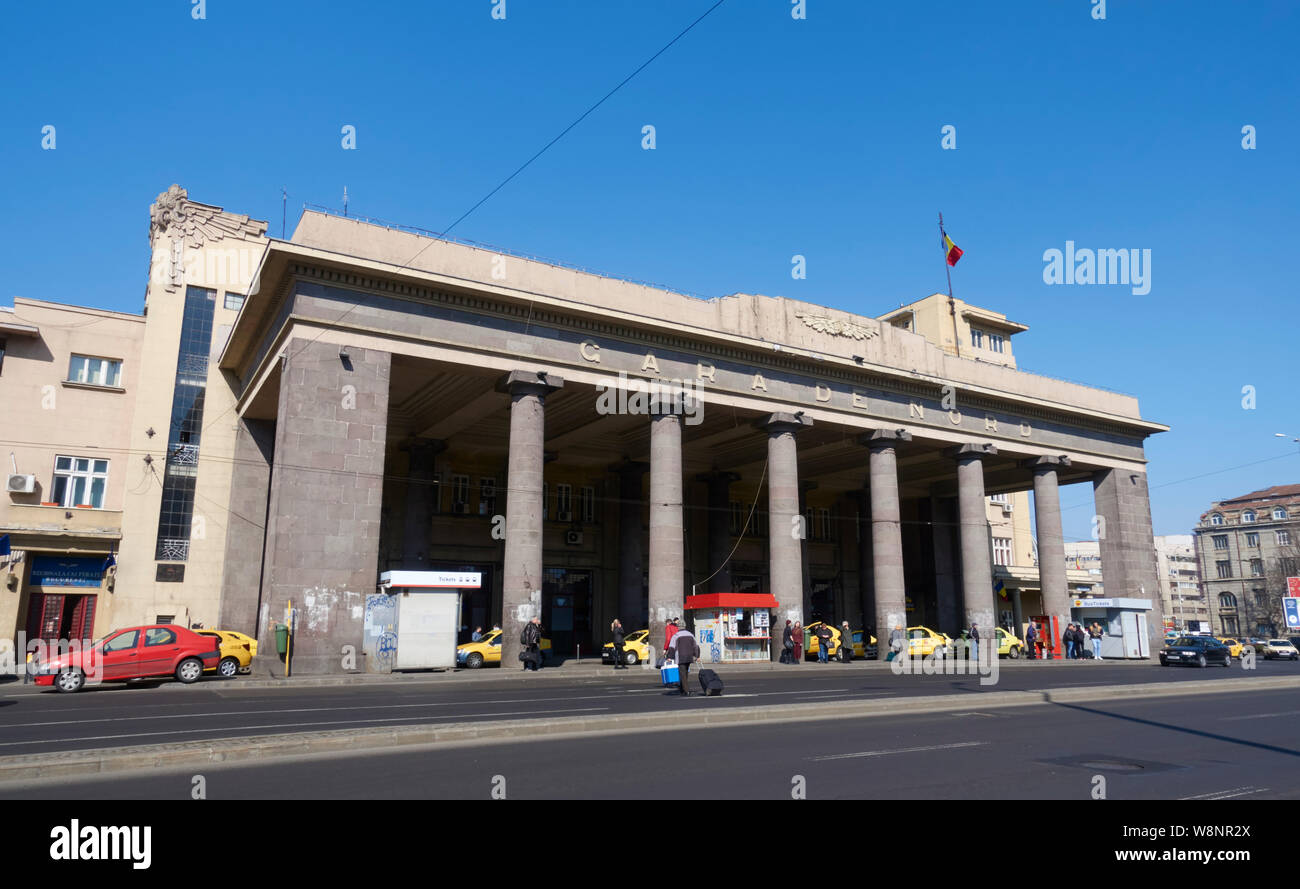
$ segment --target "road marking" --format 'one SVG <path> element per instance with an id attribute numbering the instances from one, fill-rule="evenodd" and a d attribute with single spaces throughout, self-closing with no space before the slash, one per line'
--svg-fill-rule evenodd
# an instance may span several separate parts
<path id="1" fill-rule="evenodd" d="M 1180 798 L 1180 800 L 1209 799 L 1225 799 L 1265 792 L 1268 788 L 1258 788 L 1251 786 L 1242 787 L 1196 795 L 1187 797 Z"/>
<path id="2" fill-rule="evenodd" d="M 450 714 L 434 717 L 420 717 L 414 716 L 402 717 L 265 725 L 235 726 L 112 735 L 90 736 L 75 738 L 45 739 L 6 742 L 0 743 L 0 747 L 116 739 L 224 731 L 237 731 L 294 728 L 318 728 L 323 726 L 383 723 L 428 719 L 466 719 L 484 717 L 523 716 L 548 716 L 552 714 L 605 711 L 610 708 L 596 707 L 546 711 L 519 711 L 511 713 L 498 713 Z M 239 740 L 239 738 L 224 738 L 218 740 Z"/>
<path id="3" fill-rule="evenodd" d="M 886 750 L 871 751 L 815 757 L 810 758 L 811 761 L 823 761 L 880 756 L 905 753 L 920 752 L 980 746 L 985 746 L 989 742 L 980 742 L 972 741 L 940 745 L 932 745 Z"/>
<path id="4" fill-rule="evenodd" d="M 1250 719 L 1300 715 L 1300 710 L 1244 715 L 1228 717 L 1219 717 L 1223 721 L 1232 721 Z"/>

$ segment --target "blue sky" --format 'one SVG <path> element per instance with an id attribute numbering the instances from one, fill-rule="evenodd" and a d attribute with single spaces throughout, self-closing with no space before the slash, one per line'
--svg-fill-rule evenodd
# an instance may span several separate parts
<path id="1" fill-rule="evenodd" d="M 998 3 L 807 0 L 805 21 L 791 18 L 791 0 L 728 0 L 455 230 L 455 235 L 710 297 L 738 291 L 783 295 L 873 315 L 946 286 L 935 221 L 940 209 L 965 256 L 954 272 L 955 294 L 1031 326 L 1015 343 L 1023 369 L 1137 394 L 1145 417 L 1174 427 L 1147 442 L 1155 533 L 1185 533 L 1211 500 L 1300 479 L 1300 447 L 1273 434 L 1300 435 L 1293 339 L 1297 120 L 1293 36 L 1300 32 L 1300 5 L 1287 2 L 1108 0 L 1104 22 L 1091 18 L 1092 0 L 1010 0 Z M 29 4 L 9 8 L 0 130 L 1 240 L 9 246 L 0 301 L 22 296 L 140 311 L 148 266 L 147 205 L 174 181 L 197 199 L 268 220 L 279 234 L 282 186 L 289 191 L 289 231 L 304 201 L 338 207 L 346 185 L 354 213 L 442 230 L 713 3 L 709 0 L 625 2 L 506 0 L 506 19 L 492 19 L 493 0 L 345 3 L 206 0 L 206 19 L 194 20 L 189 0 L 123 4 Z M 1151 249 L 1152 289 L 1140 297 L 1124 286 L 1047 286 L 1042 252 L 1070 240 L 1081 247 Z M 1067 538 L 1087 538 L 1093 509 L 1089 488 L 1063 490 Z M 357 127 L 357 151 L 341 150 L 342 125 Z M 791 279 L 791 255 L 807 256 L 807 279 Z M 957 150 L 940 149 L 942 126 L 956 126 Z M 56 150 L 41 151 L 41 127 L 56 126 Z M 643 125 L 656 127 L 657 149 L 641 149 Z M 1244 125 L 1256 127 L 1257 148 L 1242 150 Z M 1255 408 L 1243 409 L 1243 386 L 1254 386 Z"/>

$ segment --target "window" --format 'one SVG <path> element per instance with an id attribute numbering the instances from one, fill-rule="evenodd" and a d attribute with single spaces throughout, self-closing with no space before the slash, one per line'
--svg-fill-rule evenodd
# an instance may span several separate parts
<path id="1" fill-rule="evenodd" d="M 1284 520 L 1288 518 L 1288 514 L 1285 508 L 1278 507 L 1274 509 L 1272 515 L 1274 520 Z M 3 342 L 0 340 L 0 359 L 2 359 Z"/>
<path id="2" fill-rule="evenodd" d="M 1216 513 L 1211 516 L 1211 524 L 1216 525 L 1224 525 L 1224 520 L 1222 515 Z"/>
<path id="3" fill-rule="evenodd" d="M 1300 560 L 1291 557 L 1279 559 L 1282 572 L 1286 576 L 1300 576 Z"/>
<path id="4" fill-rule="evenodd" d="M 971 328 L 971 343 L 974 348 L 983 348 L 983 332 L 975 328 Z"/>
<path id="5" fill-rule="evenodd" d="M 1232 576 L 1231 562 L 1227 560 L 1216 561 L 1217 576 L 1220 578 L 1231 578 Z"/>
<path id="6" fill-rule="evenodd" d="M 1004 339 L 1003 335 L 993 334 L 989 334 L 988 338 L 989 344 L 989 349 L 994 352 L 1003 353 Z"/>
<path id="7" fill-rule="evenodd" d="M 130 630 L 121 633 L 113 637 L 106 642 L 103 650 L 106 652 L 114 652 L 128 650 L 136 647 L 140 630 Z"/>
<path id="8" fill-rule="evenodd" d="M 556 517 L 558 521 L 567 522 L 572 521 L 572 485 L 568 484 L 557 484 L 557 492 Z"/>
<path id="9" fill-rule="evenodd" d="M 730 501 L 729 507 L 729 529 L 731 536 L 740 536 L 745 524 L 745 520 L 747 516 L 747 512 L 743 504 L 737 501 Z"/>
<path id="10" fill-rule="evenodd" d="M 993 537 L 993 549 L 994 565 L 1007 566 L 1011 565 L 1012 551 L 1012 538 Z"/>
<path id="11" fill-rule="evenodd" d="M 2 372 L 4 359 L 7 347 L 7 340 L 3 339 L 0 339 L 0 372 Z"/>
<path id="12" fill-rule="evenodd" d="M 1215 550 L 1228 550 L 1228 539 L 1227 535 L 1213 535 L 1212 539 L 1213 541 Z"/>
<path id="13" fill-rule="evenodd" d="M 107 478 L 109 461 L 97 459 L 68 456 L 57 456 L 53 479 L 53 500 L 63 507 L 86 506 L 102 510 Z"/>
<path id="14" fill-rule="evenodd" d="M 1235 596 L 1229 593 L 1222 593 L 1219 597 L 1219 604 L 1221 608 L 1228 609 L 1235 609 L 1237 606 Z"/>
<path id="15" fill-rule="evenodd" d="M 1000 505 L 1009 503 L 1009 495 L 1004 493 L 1002 494 L 997 494 L 989 495 L 988 499 L 990 503 L 998 504 Z"/>
<path id="16" fill-rule="evenodd" d="M 177 634 L 172 630 L 156 627 L 145 630 L 144 646 L 155 646 L 173 644 L 177 641 Z"/>
<path id="17" fill-rule="evenodd" d="M 485 477 L 480 477 L 479 506 L 479 516 L 491 516 L 495 514 L 495 478 Z"/>
<path id="18" fill-rule="evenodd" d="M 71 382 L 111 387 L 120 387 L 121 361 L 73 354 L 71 358 L 67 380 Z"/>
<path id="19" fill-rule="evenodd" d="M 541 494 L 541 516 L 543 520 L 547 520 L 548 516 L 549 492 L 548 483 L 543 482 Z"/>
<path id="20" fill-rule="evenodd" d="M 224 307 L 228 310 L 232 310 L 237 311 L 241 309 L 245 299 L 245 295 L 226 291 L 224 299 Z"/>
<path id="21" fill-rule="evenodd" d="M 1246 535 L 1246 543 L 1248 547 L 1259 548 L 1259 532 L 1248 532 Z"/>
<path id="22" fill-rule="evenodd" d="M 1263 560 L 1259 558 L 1252 558 L 1250 561 L 1250 570 L 1252 576 L 1262 576 L 1264 572 L 1263 569 Z"/>
<path id="23" fill-rule="evenodd" d="M 1246 510 L 1241 515 L 1241 519 L 1242 523 L 1254 523 L 1256 520 L 1256 513 L 1251 510 Z"/>
<path id="24" fill-rule="evenodd" d="M 596 521 L 595 516 L 595 488 L 592 486 L 584 486 L 580 488 L 579 497 L 579 501 L 580 521 L 584 523 L 593 523 Z"/>
<path id="25" fill-rule="evenodd" d="M 1280 546 L 1286 546 L 1291 544 L 1290 530 L 1282 529 L 1275 532 L 1276 544 Z"/>
<path id="26" fill-rule="evenodd" d="M 453 513 L 464 514 L 468 512 L 469 476 L 462 474 L 452 474 L 451 481 L 453 498 Z"/>

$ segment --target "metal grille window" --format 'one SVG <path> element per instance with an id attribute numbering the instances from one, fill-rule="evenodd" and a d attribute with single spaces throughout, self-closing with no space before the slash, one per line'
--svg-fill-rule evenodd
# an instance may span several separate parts
<path id="1" fill-rule="evenodd" d="M 102 509 L 109 465 L 108 460 L 67 456 L 57 456 L 53 479 L 53 500 L 63 507 L 74 507 L 85 506 Z"/>
<path id="2" fill-rule="evenodd" d="M 120 383 L 121 369 L 121 361 L 73 354 L 71 357 L 67 380 L 71 382 L 111 387 L 118 387 Z"/>
<path id="3" fill-rule="evenodd" d="M 217 291 L 189 286 L 186 291 L 178 352 L 155 557 L 158 561 L 187 561 L 193 518 L 196 479 L 203 420 L 208 366 Z"/>
<path id="4" fill-rule="evenodd" d="M 585 486 L 580 488 L 579 497 L 580 519 L 583 523 L 593 523 L 596 521 L 595 514 L 595 488 L 592 486 Z"/>
<path id="5" fill-rule="evenodd" d="M 1007 566 L 1011 565 L 1012 545 L 1012 538 L 993 537 L 993 545 L 994 565 Z"/>
<path id="6" fill-rule="evenodd" d="M 572 521 L 572 485 L 568 484 L 557 484 L 556 517 L 558 521 L 565 522 Z"/>

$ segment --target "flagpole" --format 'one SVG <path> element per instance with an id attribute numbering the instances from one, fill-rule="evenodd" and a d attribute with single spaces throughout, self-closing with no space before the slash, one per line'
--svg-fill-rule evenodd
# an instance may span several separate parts
<path id="1" fill-rule="evenodd" d="M 957 357 L 961 358 L 960 335 L 955 310 L 955 301 L 953 296 L 951 280 L 951 267 L 947 261 L 947 251 L 946 234 L 944 230 L 942 213 L 939 212 L 939 224 L 941 235 L 941 251 L 944 257 L 946 275 L 947 279 L 950 313 L 953 322 L 954 332 L 954 341 Z"/>

